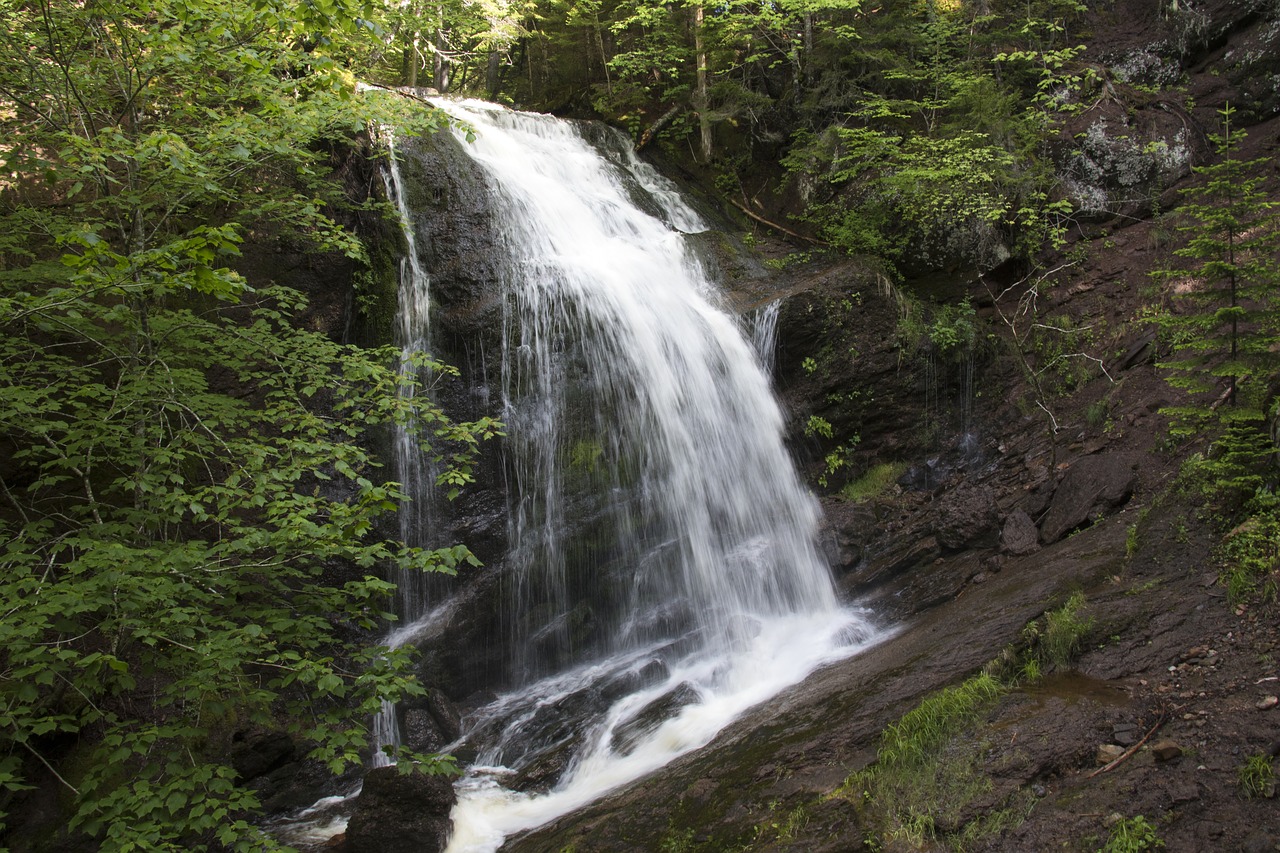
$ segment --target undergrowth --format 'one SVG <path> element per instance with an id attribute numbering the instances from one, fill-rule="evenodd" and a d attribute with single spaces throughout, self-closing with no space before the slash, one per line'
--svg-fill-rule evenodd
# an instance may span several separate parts
<path id="1" fill-rule="evenodd" d="M 1165 847 L 1164 841 L 1159 837 L 1154 826 L 1142 815 L 1137 815 L 1131 818 L 1122 819 L 1113 825 L 1107 843 L 1101 848 L 1100 853 L 1136 853 Z"/>
<path id="2" fill-rule="evenodd" d="M 929 695 L 920 704 L 884 729 L 875 762 L 848 777 L 829 797 L 854 802 L 871 848 L 940 848 L 961 851 L 979 848 L 989 839 L 1019 825 L 1028 816 L 1036 800 L 1031 790 L 1017 789 L 973 815 L 972 804 L 990 795 L 994 785 L 982 766 L 991 744 L 977 733 L 981 723 L 998 705 L 1002 696 L 1019 685 L 1038 680 L 1046 669 L 1066 666 L 1081 649 L 1094 621 L 1084 615 L 1086 597 L 1077 591 L 1062 604 L 1026 626 L 1018 644 L 1011 646 L 970 679 Z"/>
<path id="3" fill-rule="evenodd" d="M 852 502 L 862 502 L 878 496 L 887 491 L 902 474 L 906 467 L 904 463 L 895 462 L 877 464 L 855 480 L 848 483 L 841 489 L 841 497 Z"/>
<path id="4" fill-rule="evenodd" d="M 1247 798 L 1256 798 L 1265 797 L 1274 792 L 1275 780 L 1275 773 L 1272 767 L 1270 756 L 1264 753 L 1260 753 L 1251 756 L 1238 768 L 1237 775 L 1239 787 L 1243 795 Z"/>
<path id="5" fill-rule="evenodd" d="M 1277 597 L 1278 576 L 1280 572 L 1280 500 L 1269 492 L 1260 492 L 1251 505 L 1249 517 L 1226 535 L 1220 550 L 1222 565 L 1220 578 L 1227 591 L 1229 600 L 1234 604 L 1256 601 L 1274 601 Z"/>

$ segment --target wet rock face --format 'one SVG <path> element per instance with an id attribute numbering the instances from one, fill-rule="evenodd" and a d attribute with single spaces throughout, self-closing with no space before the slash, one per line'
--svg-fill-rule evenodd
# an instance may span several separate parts
<path id="1" fill-rule="evenodd" d="M 432 305 L 439 310 L 439 323 L 433 317 L 432 332 L 450 351 L 458 352 L 477 335 L 496 341 L 501 329 L 501 304 L 497 245 L 502 237 L 493 226 L 489 190 L 478 168 L 449 132 L 402 142 L 400 159 L 407 204 L 414 213 L 414 226 L 418 252 L 431 276 Z"/>
<path id="2" fill-rule="evenodd" d="M 233 746 L 230 757 L 232 764 L 241 780 L 254 780 L 279 768 L 295 758 L 296 747 L 292 739 L 287 733 L 278 731 L 250 731 L 237 733 L 233 740 Z"/>
<path id="3" fill-rule="evenodd" d="M 829 444 L 848 441 L 857 435 L 856 453 L 869 459 L 915 459 L 932 451 L 934 443 L 921 425 L 920 413 L 925 405 L 924 387 L 914 362 L 904 359 L 893 332 L 899 321 L 898 305 L 883 289 L 875 269 L 860 261 L 848 261 L 798 274 L 788 282 L 779 282 L 792 293 L 783 300 L 777 326 L 776 383 L 785 408 L 793 415 L 789 433 L 797 438 L 799 462 L 811 471 L 821 465 Z M 806 434 L 806 422 L 816 416 L 831 425 L 831 440 L 824 444 L 810 429 Z M 838 487 L 839 476 L 834 478 L 831 486 Z"/>
<path id="4" fill-rule="evenodd" d="M 353 853 L 432 853 L 443 850 L 451 827 L 449 814 L 457 799 L 452 784 L 446 777 L 418 774 L 402 775 L 396 766 L 388 766 L 371 770 L 365 777 L 363 790 L 357 801 L 356 810 L 348 824 L 346 836 L 347 848 Z"/>

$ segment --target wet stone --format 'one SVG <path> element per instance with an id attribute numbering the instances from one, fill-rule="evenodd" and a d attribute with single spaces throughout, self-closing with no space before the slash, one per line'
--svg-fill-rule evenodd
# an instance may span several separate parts
<path id="1" fill-rule="evenodd" d="M 506 786 L 512 790 L 522 792 L 533 792 L 544 793 L 554 786 L 569 766 L 581 745 L 581 737 L 574 736 L 535 753 L 522 762 Z"/>
<path id="2" fill-rule="evenodd" d="M 646 735 L 656 730 L 662 723 L 676 715 L 682 708 L 701 701 L 701 694 L 693 685 L 683 682 L 667 693 L 652 701 L 636 714 L 634 718 L 623 724 L 613 733 L 611 745 L 616 752 L 625 755 L 630 754 L 640 740 Z"/>
<path id="3" fill-rule="evenodd" d="M 1262 829 L 1258 829 L 1249 834 L 1242 843 L 1241 848 L 1242 853 L 1274 853 L 1277 847 L 1277 838 L 1270 833 Z"/>
<path id="4" fill-rule="evenodd" d="M 1132 724 L 1117 724 L 1113 730 L 1113 742 L 1124 747 L 1129 747 L 1135 744 L 1138 739 L 1137 727 Z"/>
<path id="5" fill-rule="evenodd" d="M 347 828 L 346 839 L 352 853 L 432 853 L 443 849 L 451 826 L 449 814 L 457 799 L 452 784 L 446 777 L 418 774 L 403 774 L 393 765 L 372 770 L 365 776 L 363 788 Z"/>

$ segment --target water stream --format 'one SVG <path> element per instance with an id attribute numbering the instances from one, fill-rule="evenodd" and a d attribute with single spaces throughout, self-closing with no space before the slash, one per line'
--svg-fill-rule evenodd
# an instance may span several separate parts
<path id="1" fill-rule="evenodd" d="M 461 748 L 478 757 L 459 786 L 450 851 L 495 851 L 509 834 L 547 822 L 706 743 L 729 722 L 831 660 L 854 653 L 878 637 L 863 613 L 840 606 L 814 539 L 819 507 L 801 484 L 783 444 L 783 417 L 771 391 L 766 368 L 774 315 L 763 318 L 759 353 L 745 328 L 721 306 L 720 292 L 685 236 L 704 227 L 700 218 L 658 174 L 635 158 L 625 138 L 606 129 L 470 102 L 441 102 L 476 135 L 463 149 L 484 174 L 502 259 L 498 264 L 503 305 L 501 386 L 509 501 L 505 634 L 511 689 L 468 715 Z M 401 280 L 404 346 L 426 347 L 428 274 L 413 257 Z M 417 589 L 402 607 L 412 635 L 449 608 Z M 399 469 L 407 484 L 429 482 L 405 446 Z M 388 195 L 404 199 L 398 172 L 388 175 Z"/>

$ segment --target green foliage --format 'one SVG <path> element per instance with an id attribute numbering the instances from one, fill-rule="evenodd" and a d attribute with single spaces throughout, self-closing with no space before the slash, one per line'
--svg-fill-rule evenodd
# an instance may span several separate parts
<path id="1" fill-rule="evenodd" d="M 531 3 L 500 3 L 493 0 L 436 0 L 428 4 L 420 0 L 385 4 L 373 29 L 380 38 L 372 42 L 359 57 L 361 67 L 366 68 L 367 78 L 391 85 L 432 86 L 443 92 L 465 89 L 489 95 L 494 95 L 498 80 L 493 72 L 502 64 L 509 62 L 509 54 L 518 39 L 529 34 L 521 22 Z"/>
<path id="2" fill-rule="evenodd" d="M 1261 492 L 1254 501 L 1248 518 L 1226 536 L 1220 551 L 1222 565 L 1221 580 L 1232 603 L 1275 600 L 1280 582 L 1280 502 L 1270 492 Z"/>
<path id="3" fill-rule="evenodd" d="M 854 502 L 863 502 L 874 498 L 882 494 L 890 488 L 902 474 L 906 466 L 903 462 L 889 462 L 875 465 L 855 480 L 850 481 L 841 490 L 840 495 L 847 500 Z"/>
<path id="4" fill-rule="evenodd" d="M 435 110 L 404 111 L 405 99 L 357 91 L 347 64 L 360 56 L 371 7 L 355 2 L 224 4 L 207 0 L 8 4 L 0 15 L 0 122 L 5 182 L 0 188 L 0 427 L 7 459 L 0 471 L 0 595 L 8 604 L 0 626 L 0 788 L 20 792 L 35 774 L 53 773 L 68 793 L 69 828 L 112 850 L 264 849 L 271 846 L 247 821 L 260 804 L 223 763 L 230 732 L 249 725 L 282 728 L 335 773 L 359 760 L 368 743 L 365 720 L 385 702 L 421 693 L 405 651 L 360 647 L 359 639 L 387 619 L 388 570 L 451 571 L 477 560 L 461 545 L 428 551 L 387 540 L 378 532 L 405 497 L 366 448 L 393 425 L 409 430 L 441 464 L 446 486 L 468 482 L 476 443 L 497 429 L 492 421 L 456 425 L 416 392 L 413 367 L 444 379 L 450 371 L 424 358 L 402 370 L 394 349 L 361 351 L 314 332 L 302 295 L 261 281 L 256 292 L 235 268 L 248 237 L 365 259 L 364 247 L 332 215 L 340 197 L 325 152 L 377 119 L 428 130 L 442 122 Z M 405 767 L 449 773 L 448 759 L 420 756 Z"/>
<path id="5" fill-rule="evenodd" d="M 824 468 L 818 479 L 819 486 L 826 487 L 832 475 L 848 467 L 853 450 L 860 438 L 854 435 L 826 453 L 824 457 Z M 806 436 L 829 440 L 834 439 L 834 429 L 829 421 L 819 415 L 810 415 L 803 431 Z"/>
<path id="6" fill-rule="evenodd" d="M 2 624 L 4 725 L 0 741 L 36 756 L 47 736 L 90 730 L 99 733 L 80 778 L 66 780 L 78 795 L 73 827 L 118 846 L 144 839 L 195 850 L 208 833 L 253 835 L 228 817 L 257 805 L 203 747 L 226 726 L 283 724 L 336 772 L 359 760 L 368 742 L 363 720 L 387 700 L 420 693 L 403 651 L 341 649 L 336 632 L 368 630 L 390 617 L 382 608 L 392 586 L 378 577 L 387 568 L 448 571 L 476 560 L 463 548 L 422 551 L 380 539 L 373 530 L 403 497 L 395 483 L 377 483 L 377 464 L 355 441 L 368 430 L 393 423 L 420 430 L 443 450 L 452 442 L 453 475 L 468 478 L 469 450 L 488 425 L 452 425 L 415 395 L 396 394 L 405 381 L 390 350 L 360 352 L 288 325 L 297 294 L 266 289 L 248 307 L 248 321 L 227 311 L 151 310 L 146 333 L 115 305 L 43 294 L 22 300 L 24 324 L 9 323 L 0 353 L 0 377 L 12 402 L 0 419 L 16 450 L 3 486 L 13 514 L 5 518 L 0 587 L 10 607 Z M 43 323 L 56 323 L 65 355 L 32 346 Z M 329 580 L 334 562 L 352 566 L 351 580 Z M 138 718 L 139 690 L 153 712 Z M 203 803 L 200 821 L 188 815 L 192 803 Z"/>
<path id="7" fill-rule="evenodd" d="M 1100 853 L 1136 853 L 1165 847 L 1164 841 L 1159 837 L 1154 826 L 1142 815 L 1119 820 L 1111 829 L 1108 840 L 1100 850 Z"/>
<path id="8" fill-rule="evenodd" d="M 833 437 L 833 429 L 831 424 L 826 419 L 816 415 L 811 415 L 808 420 L 805 427 L 804 432 L 806 436 L 817 436 L 829 439 Z"/>
<path id="9" fill-rule="evenodd" d="M 1077 591 L 1059 608 L 1046 614 L 1046 623 L 1040 646 L 1046 661 L 1056 666 L 1062 666 L 1069 662 L 1082 645 L 1084 637 L 1092 627 L 1093 619 L 1080 615 L 1087 601 L 1082 592 Z"/>
<path id="10" fill-rule="evenodd" d="M 1247 798 L 1260 798 L 1274 795 L 1275 783 L 1275 773 L 1271 763 L 1271 757 L 1263 752 L 1251 756 L 1238 768 L 1237 775 L 1238 784 L 1243 795 Z"/>
<path id="11" fill-rule="evenodd" d="M 848 439 L 826 454 L 824 458 L 824 471 L 818 478 L 819 485 L 825 488 L 828 484 L 831 476 L 851 466 L 851 458 L 855 447 L 861 438 L 856 435 Z"/>
<path id="12" fill-rule="evenodd" d="M 883 732 L 877 760 L 886 767 L 908 767 L 923 764 L 948 738 L 992 706 L 1003 690 L 999 681 L 988 673 L 983 672 L 958 685 L 946 688 L 928 697 L 916 708 L 909 712 L 896 724 L 891 724 Z"/>
<path id="13" fill-rule="evenodd" d="M 942 306 L 935 314 L 927 333 L 930 344 L 943 357 L 957 357 L 971 353 L 977 339 L 976 312 L 971 302 L 966 300 L 958 304 Z"/>
<path id="14" fill-rule="evenodd" d="M 669 826 L 666 832 L 660 840 L 658 850 L 662 853 L 689 853 L 695 849 L 694 833 L 692 829 L 680 831 L 673 826 Z"/>
<path id="15" fill-rule="evenodd" d="M 993 782 L 978 768 L 982 753 L 990 746 L 979 737 L 965 737 L 995 704 L 1004 688 L 994 676 L 984 672 L 964 682 L 926 697 L 921 704 L 883 732 L 877 763 L 851 776 L 830 796 L 852 799 L 860 808 L 860 819 L 872 834 L 871 843 L 906 844 L 918 849 L 938 845 L 947 849 L 962 850 L 980 846 L 983 840 L 1023 821 L 1035 799 L 1029 793 L 1015 792 L 985 807 L 987 814 L 979 819 L 965 818 L 974 802 L 989 797 Z"/>
<path id="16" fill-rule="evenodd" d="M 1132 559 L 1138 552 L 1141 542 L 1141 536 L 1139 523 L 1135 522 L 1126 528 L 1125 555 L 1126 559 Z"/>
<path id="17" fill-rule="evenodd" d="M 847 109 L 822 129 L 801 128 L 782 163 L 795 175 L 831 186 L 816 197 L 807 215 L 830 243 L 848 252 L 875 254 L 899 266 L 994 265 L 1013 252 L 1033 256 L 1045 243 L 1060 243 L 1062 221 L 1071 207 L 1055 195 L 1053 171 L 1043 146 L 1054 115 L 1076 104 L 1072 98 L 1086 82 L 1072 70 L 1078 49 L 1057 44 L 1066 17 L 1082 9 L 1075 4 L 1028 5 L 1026 16 L 981 12 L 967 4 L 904 4 L 862 22 L 862 41 L 851 48 L 864 73 L 852 84 Z"/>
<path id="18" fill-rule="evenodd" d="M 1264 435 L 1271 386 L 1280 376 L 1273 350 L 1280 344 L 1280 321 L 1276 298 L 1280 278 L 1280 204 L 1270 200 L 1263 186 L 1263 160 L 1241 161 L 1233 154 L 1242 134 L 1231 127 L 1233 109 L 1223 109 L 1223 132 L 1215 137 L 1221 162 L 1194 170 L 1202 182 L 1184 191 L 1185 202 L 1175 211 L 1179 232 L 1190 236 L 1185 245 L 1173 253 L 1187 263 L 1178 267 L 1156 271 L 1153 276 L 1169 288 L 1167 309 L 1151 318 L 1174 349 L 1172 357 L 1159 365 L 1169 371 L 1165 379 L 1192 395 L 1190 403 L 1166 409 L 1174 436 L 1208 435 L 1213 445 L 1200 461 L 1210 476 L 1238 495 L 1249 495 L 1264 482 L 1258 472 L 1274 449 Z"/>
<path id="19" fill-rule="evenodd" d="M 1036 370 L 1041 385 L 1048 393 L 1059 394 L 1070 393 L 1101 374 L 1102 360 L 1091 354 L 1095 347 L 1096 334 L 1092 326 L 1077 324 L 1068 314 L 1049 316 L 1031 325 L 1029 343 L 1035 357 Z"/>
<path id="20" fill-rule="evenodd" d="M 1037 672 L 1041 665 L 1064 666 L 1072 660 L 1083 645 L 1085 637 L 1095 624 L 1092 619 L 1081 614 L 1088 600 L 1082 592 L 1076 591 L 1058 609 L 1046 612 L 1043 621 L 1037 620 L 1030 623 L 1023 629 L 1022 640 L 1026 648 L 1024 658 L 1038 660 Z"/>

